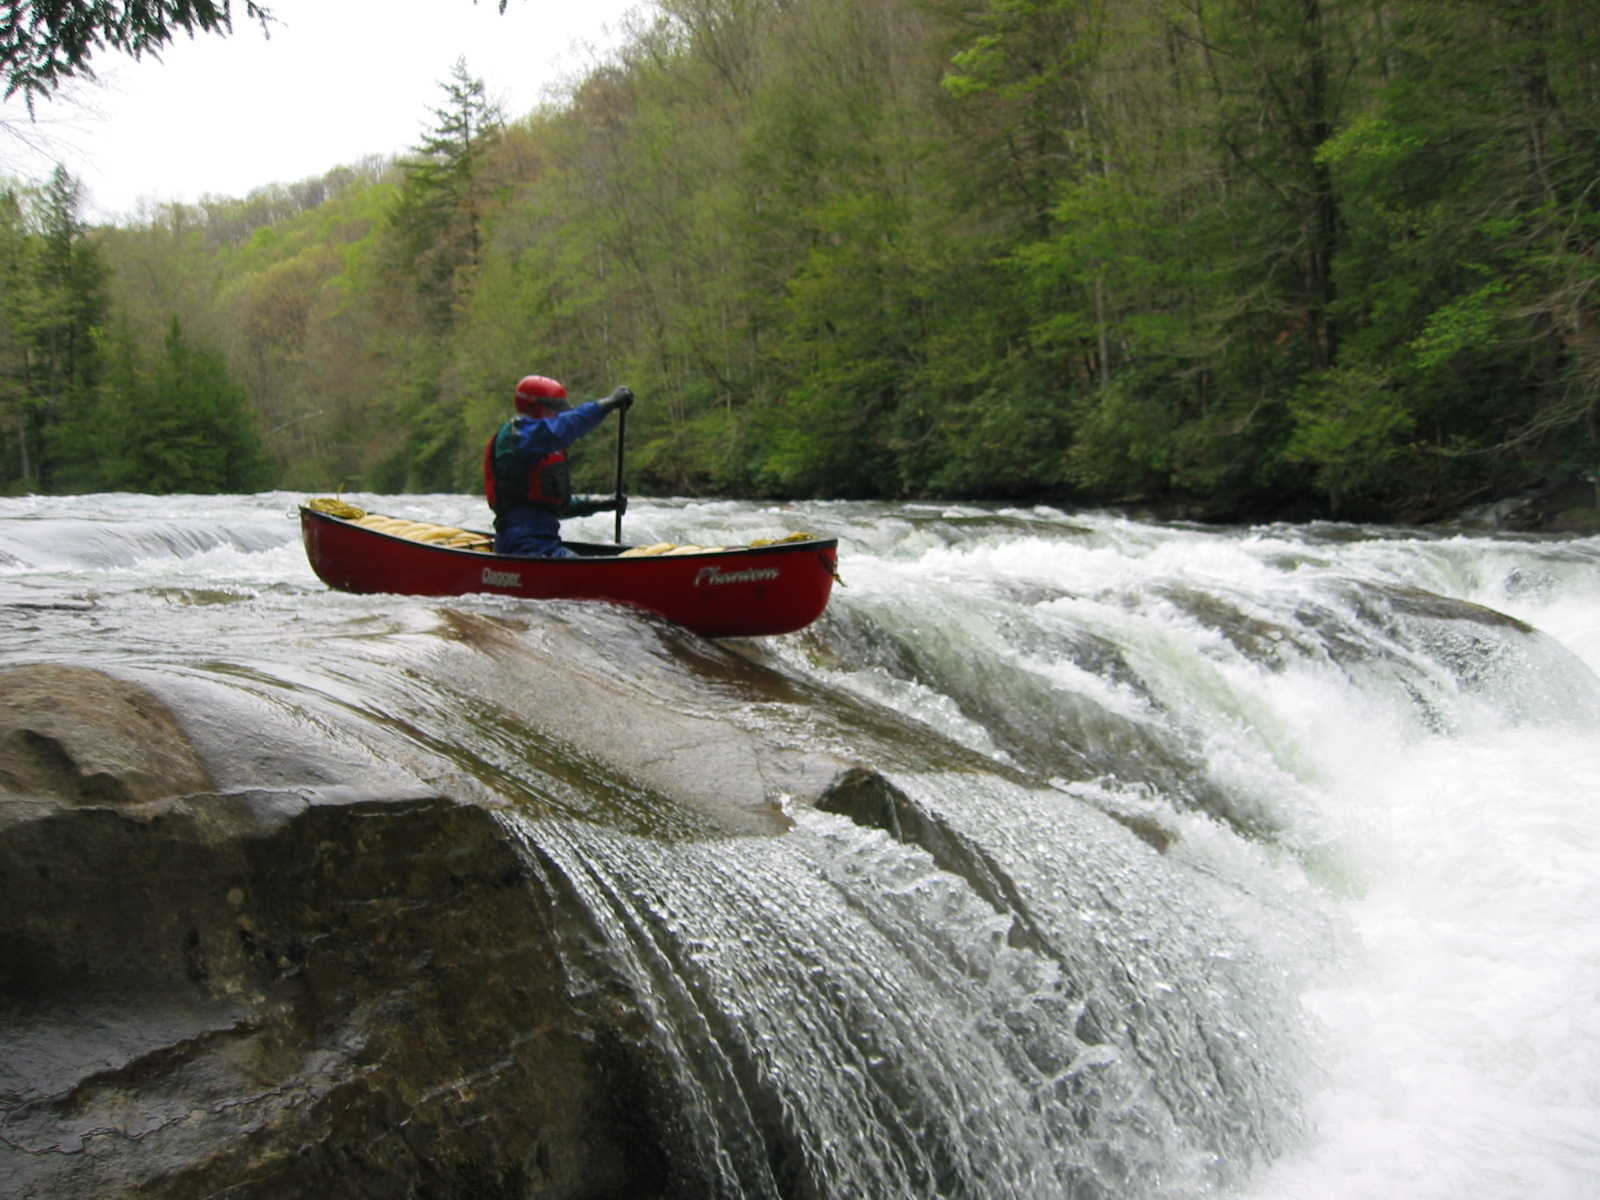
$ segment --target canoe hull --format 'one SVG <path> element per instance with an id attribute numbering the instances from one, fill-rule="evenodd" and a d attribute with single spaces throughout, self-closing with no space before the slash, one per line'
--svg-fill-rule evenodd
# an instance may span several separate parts
<path id="1" fill-rule="evenodd" d="M 313 571 L 330 587 L 340 591 L 431 596 L 496 594 L 536 600 L 599 600 L 645 609 L 707 637 L 769 636 L 800 630 L 820 616 L 828 603 L 837 566 L 836 539 L 807 540 L 762 547 L 665 556 L 617 557 L 615 547 L 578 546 L 580 558 L 549 559 L 490 554 L 427 544 L 384 533 L 302 506 L 300 512 L 303 542 Z"/>

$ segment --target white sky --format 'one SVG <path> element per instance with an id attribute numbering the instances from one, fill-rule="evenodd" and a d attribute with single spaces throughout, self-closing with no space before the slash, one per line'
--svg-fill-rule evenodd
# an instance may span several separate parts
<path id="1" fill-rule="evenodd" d="M 445 96 L 440 86 L 459 57 L 512 119 L 536 108 L 551 85 L 584 72 L 620 38 L 623 15 L 644 6 L 644 0 L 510 0 L 504 15 L 488 0 L 265 0 L 276 19 L 268 37 L 244 17 L 242 0 L 234 0 L 235 24 L 232 36 L 179 37 L 159 61 L 106 53 L 90 61 L 100 82 L 73 85 L 58 99 L 37 105 L 35 122 L 15 100 L 0 106 L 0 176 L 45 179 L 59 160 L 84 184 L 88 220 L 110 220 L 135 213 L 140 201 L 194 201 L 206 194 L 239 197 L 264 184 L 297 182 L 373 154 L 396 154 L 417 143 Z"/>

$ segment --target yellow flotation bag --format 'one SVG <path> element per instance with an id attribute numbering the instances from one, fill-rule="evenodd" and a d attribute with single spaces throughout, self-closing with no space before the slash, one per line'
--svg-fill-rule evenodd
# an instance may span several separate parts
<path id="1" fill-rule="evenodd" d="M 356 520 L 366 515 L 364 510 L 339 498 L 325 497 L 318 497 L 307 500 L 306 507 L 318 512 L 348 520 Z"/>
<path id="2" fill-rule="evenodd" d="M 492 550 L 492 539 L 467 530 L 369 513 L 336 497 L 319 497 L 307 501 L 306 507 L 387 534 L 425 543 L 476 551 Z M 746 547 L 706 546 L 662 542 L 626 549 L 618 556 L 626 558 L 716 553 Z M 749 542 L 748 549 L 816 539 L 817 535 L 807 532 L 796 532 L 777 538 L 760 538 Z"/>
<path id="3" fill-rule="evenodd" d="M 723 552 L 730 549 L 755 548 L 816 539 L 816 535 L 804 531 L 777 538 L 764 538 L 752 540 L 747 547 L 683 545 L 665 542 L 631 548 L 623 552 L 619 557 L 640 557 Z"/>
<path id="4" fill-rule="evenodd" d="M 381 514 L 371 513 L 337 498 L 320 497 L 308 501 L 306 507 L 383 533 L 424 543 L 474 551 L 489 551 L 493 540 L 482 534 L 458 528 L 385 516 Z"/>

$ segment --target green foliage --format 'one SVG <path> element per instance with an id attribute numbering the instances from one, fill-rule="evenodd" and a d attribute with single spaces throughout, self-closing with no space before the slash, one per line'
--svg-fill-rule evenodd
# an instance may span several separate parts
<path id="1" fill-rule="evenodd" d="M 436 122 L 410 156 L 401 162 L 405 177 L 389 217 L 395 259 L 418 292 L 434 333 L 448 330 L 456 313 L 459 276 L 478 267 L 481 249 L 481 168 L 484 157 L 504 123 L 498 108 L 487 100 L 483 81 L 472 76 L 464 60 L 456 60 L 449 80 L 442 84 L 447 101 L 432 111 Z"/>
<path id="2" fill-rule="evenodd" d="M 1333 499 L 1335 510 L 1353 500 L 1368 500 L 1390 488 L 1398 464 L 1412 460 L 1407 444 L 1416 422 L 1404 395 L 1396 391 L 1390 377 L 1354 368 L 1327 371 L 1309 380 L 1290 404 L 1296 427 L 1285 453 L 1290 462 L 1309 464 L 1315 471 L 1318 488 Z"/>
<path id="3" fill-rule="evenodd" d="M 65 485 L 59 476 L 71 476 L 71 466 L 55 448 L 61 443 L 56 426 L 77 422 L 93 399 L 101 368 L 101 342 L 106 312 L 105 271 L 98 247 L 80 221 L 80 184 L 58 165 L 46 187 L 32 193 L 10 192 L 0 198 L 0 267 L 6 286 L 0 304 L 0 362 L 6 380 L 0 387 L 0 413 L 11 412 L 9 439 L 16 454 L 0 460 L 0 481 L 18 489 L 55 490 Z"/>
<path id="4" fill-rule="evenodd" d="M 1506 320 L 1506 298 L 1510 288 L 1506 281 L 1497 279 L 1472 292 L 1454 298 L 1430 312 L 1421 331 L 1409 344 L 1417 367 L 1423 369 L 1435 368 L 1464 353 L 1475 352 L 1493 341 Z"/>
<path id="5" fill-rule="evenodd" d="M 94 490 L 122 490 L 157 494 L 243 492 L 257 491 L 271 484 L 272 475 L 245 391 L 217 353 L 189 343 L 177 318 L 171 320 L 160 360 L 146 372 L 130 347 L 124 349 L 115 384 L 100 407 L 92 441 L 106 461 L 105 475 Z"/>
<path id="6" fill-rule="evenodd" d="M 1600 93 L 1593 87 L 1600 10 L 1569 0 L 1355 4 L 1300 0 L 993 0 L 973 11 L 902 0 L 667 0 L 618 52 L 559 103 L 503 126 L 459 64 L 424 142 L 398 167 L 375 163 L 197 208 L 170 206 L 140 228 L 74 235 L 104 257 L 115 314 L 138 358 L 160 354 L 168 315 L 223 356 L 293 487 L 476 488 L 482 442 L 507 413 L 514 380 L 531 370 L 560 377 L 577 400 L 631 384 L 629 479 L 639 491 L 827 496 L 964 496 L 1167 502 L 1220 516 L 1320 512 L 1414 516 L 1595 462 L 1600 425 Z M 56 486 L 88 486 L 67 447 L 89 445 L 107 420 L 93 416 L 129 372 L 92 312 L 92 275 L 46 271 L 50 242 L 28 203 L 0 213 L 0 479 L 15 487 L 19 462 Z M 608 491 L 610 452 L 579 448 L 579 487 Z M 66 327 L 91 333 L 41 375 L 36 349 Z"/>

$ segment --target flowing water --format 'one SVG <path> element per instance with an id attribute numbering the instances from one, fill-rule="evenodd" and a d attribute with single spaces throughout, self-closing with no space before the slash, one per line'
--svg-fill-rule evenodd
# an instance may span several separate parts
<path id="1" fill-rule="evenodd" d="M 495 799 L 540 888 L 564 897 L 600 953 L 569 964 L 642 999 L 678 1111 L 689 1176 L 709 1194 L 863 1196 L 1561 1199 L 1600 1195 L 1600 538 L 1515 538 L 1332 526 L 1207 530 L 1036 508 L 633 501 L 628 540 L 732 544 L 802 529 L 839 538 L 843 581 L 825 618 L 805 634 L 718 649 L 608 607 L 330 594 L 305 565 L 290 494 L 248 497 L 0 499 L 0 666 L 48 660 L 96 665 L 218 697 L 208 746 L 231 745 L 246 785 L 257 731 L 227 728 L 228 692 L 271 698 L 287 727 L 315 728 L 329 783 L 416 783 Z M 589 672 L 646 687 L 680 708 L 713 712 L 852 761 L 872 712 L 902 733 L 883 761 L 862 761 L 936 839 L 901 835 L 779 798 L 795 824 L 781 837 L 706 836 L 597 763 L 563 759 L 493 706 L 495 694 L 537 678 L 478 678 L 448 629 L 463 614 L 504 623 L 510 641 L 573 637 Z M 481 501 L 461 496 L 348 497 L 394 515 L 477 526 Z M 567 532 L 604 541 L 611 519 L 589 518 Z M 755 1146 L 775 1126 L 786 1144 Z"/>

